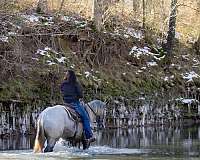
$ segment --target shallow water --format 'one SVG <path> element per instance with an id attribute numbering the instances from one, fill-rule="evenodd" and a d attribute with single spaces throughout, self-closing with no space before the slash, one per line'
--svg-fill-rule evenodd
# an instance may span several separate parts
<path id="1" fill-rule="evenodd" d="M 0 149 L 3 151 L 0 151 L 0 160 L 28 160 L 61 160 L 68 159 L 72 160 L 85 159 L 94 160 L 102 159 L 119 160 L 123 159 L 132 160 L 172 160 L 170 159 L 177 160 L 195 160 L 200 159 L 200 126 L 194 126 L 192 127 L 175 127 L 177 128 L 169 127 L 154 127 L 127 129 L 105 130 L 97 132 L 97 141 L 88 150 L 84 151 L 82 149 L 74 148 L 70 147 L 66 145 L 63 145 L 63 141 L 60 140 L 56 145 L 53 153 L 46 153 L 36 154 L 32 153 L 33 137 L 12 137 L 5 139 L 0 139 Z"/>

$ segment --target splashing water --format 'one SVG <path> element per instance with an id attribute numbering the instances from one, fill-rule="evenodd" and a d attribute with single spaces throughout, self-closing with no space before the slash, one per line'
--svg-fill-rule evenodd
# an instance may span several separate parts
<path id="1" fill-rule="evenodd" d="M 55 147 L 54 152 L 50 153 L 43 153 L 35 154 L 31 151 L 33 150 L 25 150 L 27 151 L 22 150 L 10 151 L 6 151 L 0 152 L 0 160 L 8 160 L 12 159 L 19 160 L 28 160 L 26 159 L 35 160 L 51 160 L 70 159 L 117 159 L 115 158 L 120 159 L 126 156 L 126 159 L 132 155 L 136 155 L 144 153 L 148 153 L 148 151 L 141 150 L 135 149 L 125 149 L 127 148 L 122 149 L 112 148 L 105 146 L 93 146 L 89 149 L 84 151 L 84 150 L 76 148 L 71 148 L 64 146 L 63 147 L 60 143 L 58 146 L 58 143 Z"/>

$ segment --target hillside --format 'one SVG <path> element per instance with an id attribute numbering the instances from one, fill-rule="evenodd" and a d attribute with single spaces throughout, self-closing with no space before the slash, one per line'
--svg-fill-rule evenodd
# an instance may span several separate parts
<path id="1" fill-rule="evenodd" d="M 2 100 L 41 101 L 45 103 L 59 103 L 62 99 L 60 95 L 59 86 L 62 81 L 64 73 L 67 69 L 71 69 L 75 70 L 84 89 L 85 95 L 85 99 L 93 99 L 95 98 L 104 99 L 120 97 L 125 97 L 131 99 L 142 96 L 160 99 L 166 99 L 166 103 L 170 99 L 181 97 L 187 94 L 193 94 L 199 97 L 199 76 L 200 72 L 199 67 L 200 63 L 199 50 L 195 45 L 195 42 L 182 43 L 177 34 L 174 53 L 170 58 L 170 63 L 161 47 L 161 39 L 159 39 L 159 33 L 151 29 L 147 32 L 149 36 L 145 36 L 139 26 L 120 26 L 116 27 L 112 30 L 106 30 L 102 32 L 97 32 L 92 21 L 87 20 L 79 16 L 56 15 L 52 14 L 44 15 L 22 12 L 14 15 L 1 13 L 0 24 L 1 35 L 0 36 L 0 50 L 1 54 L 0 63 L 1 68 L 0 85 L 0 99 Z"/>

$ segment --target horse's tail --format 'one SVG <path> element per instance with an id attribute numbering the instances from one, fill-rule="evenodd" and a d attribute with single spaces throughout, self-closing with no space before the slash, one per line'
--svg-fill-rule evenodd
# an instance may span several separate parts
<path id="1" fill-rule="evenodd" d="M 39 153 L 43 151 L 43 149 L 45 141 L 45 137 L 44 130 L 41 118 L 39 118 L 37 124 L 37 132 L 35 140 L 34 149 L 34 153 Z"/>

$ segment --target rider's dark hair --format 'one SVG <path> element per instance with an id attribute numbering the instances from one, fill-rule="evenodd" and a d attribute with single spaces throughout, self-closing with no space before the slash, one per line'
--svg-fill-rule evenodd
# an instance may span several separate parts
<path id="1" fill-rule="evenodd" d="M 77 83 L 77 79 L 74 71 L 72 70 L 67 70 L 67 71 L 65 79 L 66 80 L 70 83 Z"/>

